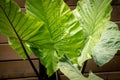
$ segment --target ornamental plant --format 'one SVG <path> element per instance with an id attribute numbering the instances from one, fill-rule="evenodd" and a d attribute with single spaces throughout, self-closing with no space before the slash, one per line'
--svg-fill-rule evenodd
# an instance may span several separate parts
<path id="1" fill-rule="evenodd" d="M 21 10 L 17 4 L 12 0 L 0 0 L 0 34 L 7 36 L 8 38 L 9 45 L 24 59 L 26 59 L 26 52 L 29 56 L 32 51 L 40 60 L 41 64 L 42 64 L 47 68 L 47 72 L 48 76 L 50 76 L 59 69 L 62 72 L 71 80 L 103 80 L 92 73 L 91 72 L 88 78 L 84 77 L 79 69 L 83 66 L 85 61 L 89 59 L 93 58 L 95 62 L 98 66 L 101 66 L 110 61 L 114 56 L 117 51 L 120 50 L 120 32 L 117 25 L 114 22 L 110 21 L 110 19 L 112 8 L 110 4 L 112 0 L 80 0 L 78 1 L 76 9 L 72 11 L 65 3 L 63 0 L 26 0 L 26 13 L 21 12 Z"/>

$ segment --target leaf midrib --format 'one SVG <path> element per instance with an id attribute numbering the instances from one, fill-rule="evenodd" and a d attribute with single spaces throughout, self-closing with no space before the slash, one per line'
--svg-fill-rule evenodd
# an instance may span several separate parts
<path id="1" fill-rule="evenodd" d="M 0 7 L 2 10 L 9 23 L 11 26 L 10 26 L 13 30 L 15 34 L 15 35 L 20 43 L 21 46 L 25 54 L 28 54 L 23 43 L 18 34 L 13 25 L 8 16 L 4 10 L 2 6 L 0 6 Z"/>

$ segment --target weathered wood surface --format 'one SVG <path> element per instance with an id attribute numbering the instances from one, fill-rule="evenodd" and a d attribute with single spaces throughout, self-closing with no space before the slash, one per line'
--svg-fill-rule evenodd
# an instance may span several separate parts
<path id="1" fill-rule="evenodd" d="M 11 61 L 9 62 L 0 62 L 0 79 L 11 78 L 27 77 L 29 77 L 36 76 L 31 66 L 28 61 Z M 38 60 L 32 60 L 35 65 L 38 70 L 39 68 L 39 64 Z"/>
<path id="2" fill-rule="evenodd" d="M 89 60 L 87 63 L 86 67 L 85 72 L 89 72 L 91 70 L 94 72 L 111 72 L 109 71 L 113 72 L 116 71 L 120 71 L 120 65 L 117 63 L 120 63 L 120 56 L 115 56 L 111 61 L 101 67 L 96 66 L 96 65 L 93 60 Z"/>
<path id="3" fill-rule="evenodd" d="M 76 6 L 78 0 L 63 0 L 70 6 Z M 21 0 L 23 1 L 19 0 L 13 0 L 16 1 L 19 5 L 19 6 L 23 8 L 24 6 L 25 8 L 24 4 L 25 6 L 25 1 L 27 0 Z M 120 5 L 120 0 L 112 0 L 112 3 L 110 4 L 115 5 Z"/>
<path id="4" fill-rule="evenodd" d="M 120 3 L 120 0 L 112 0 L 112 5 L 118 5 L 119 7 Z"/>
<path id="5" fill-rule="evenodd" d="M 18 59 L 19 60 L 23 59 L 18 55 L 16 51 L 15 51 L 7 44 L 5 45 L 0 45 L 0 62 L 3 61 L 16 60 Z M 38 59 L 32 54 L 29 56 L 33 59 Z"/>
<path id="6" fill-rule="evenodd" d="M 38 80 L 38 78 L 36 77 L 30 77 L 26 78 L 19 78 L 13 79 L 11 78 L 12 79 L 7 79 L 8 80 Z M 5 80 L 6 80 L 6 79 L 5 79 Z"/>
<path id="7" fill-rule="evenodd" d="M 104 80 L 120 80 L 120 72 L 104 72 L 100 73 L 94 73 L 97 75 L 102 78 L 104 78 Z M 61 80 L 69 80 L 66 76 L 62 75 L 60 75 Z M 87 75 L 88 77 L 88 73 L 83 74 L 86 76 Z"/>

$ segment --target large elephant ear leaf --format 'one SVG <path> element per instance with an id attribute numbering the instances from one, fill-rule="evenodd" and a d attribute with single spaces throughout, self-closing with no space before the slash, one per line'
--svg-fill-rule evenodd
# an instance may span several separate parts
<path id="1" fill-rule="evenodd" d="M 53 74 L 58 68 L 57 69 L 57 64 L 58 58 L 56 57 L 63 55 L 63 53 L 67 54 L 71 59 L 73 62 L 77 62 L 76 56 L 80 55 L 81 48 L 83 48 L 85 35 L 83 33 L 82 27 L 80 27 L 79 21 L 75 18 L 72 12 L 69 8 L 64 2 L 63 0 L 46 0 L 48 1 L 40 0 L 27 0 L 26 5 L 26 10 L 27 14 L 30 14 L 35 17 L 39 20 L 41 20 L 45 23 L 45 27 L 47 28 L 50 35 L 51 39 L 50 39 L 52 43 L 50 44 L 39 45 L 39 42 L 37 45 L 40 47 L 31 47 L 34 49 L 38 50 L 38 54 L 36 50 L 34 53 L 39 57 L 41 62 L 47 69 L 47 73 L 49 76 Z M 45 46 L 47 47 L 42 47 Z M 40 54 L 42 55 L 37 55 Z M 50 67 L 53 66 L 55 67 Z M 37 48 L 39 49 L 36 49 Z"/>
<path id="2" fill-rule="evenodd" d="M 78 59 L 79 65 L 83 65 L 81 64 L 88 59 L 90 59 L 92 54 L 92 51 L 91 50 L 96 44 L 99 40 L 102 33 L 103 32 L 104 32 L 107 26 L 106 26 L 110 18 L 110 14 L 112 10 L 110 3 L 113 0 L 79 0 L 77 6 L 75 10 L 73 11 L 76 17 L 79 21 L 81 26 L 82 26 L 87 37 L 86 39 L 86 43 L 84 49 L 82 51 L 81 55 Z"/>
<path id="3" fill-rule="evenodd" d="M 104 80 L 102 79 L 91 72 L 92 73 L 90 73 L 88 78 L 83 76 L 79 69 L 76 67 L 71 64 L 73 63 L 71 63 L 66 55 L 64 55 L 61 59 L 59 63 L 58 62 L 58 67 L 59 67 L 61 72 L 63 72 L 65 76 L 66 76 L 71 80 Z"/>
<path id="4" fill-rule="evenodd" d="M 115 23 L 111 22 L 109 22 L 107 26 L 108 26 L 105 32 L 102 33 L 100 40 L 95 46 L 92 50 L 92 52 L 93 58 L 97 65 L 100 66 L 101 66 L 109 61 L 114 57 L 115 53 L 117 53 L 118 50 L 120 50 L 120 32 L 117 25 Z"/>
<path id="5" fill-rule="evenodd" d="M 35 42 L 33 41 L 37 41 L 39 40 L 37 39 L 44 41 L 42 40 L 47 41 L 46 39 L 44 40 L 43 36 L 46 36 L 47 34 L 43 25 L 43 22 L 39 22 L 35 19 L 32 17 L 21 12 L 21 10 L 17 4 L 12 0 L 0 0 L 0 34 L 2 34 L 8 36 L 9 40 L 10 47 L 11 45 L 12 47 L 12 48 L 16 50 L 21 57 L 25 59 L 26 57 L 24 53 L 25 53 L 25 50 L 26 50 L 29 55 L 31 53 L 31 49 L 30 51 L 28 43 Z M 41 32 L 41 35 L 38 36 L 38 34 L 40 34 Z M 23 48 L 25 49 L 24 51 Z"/>

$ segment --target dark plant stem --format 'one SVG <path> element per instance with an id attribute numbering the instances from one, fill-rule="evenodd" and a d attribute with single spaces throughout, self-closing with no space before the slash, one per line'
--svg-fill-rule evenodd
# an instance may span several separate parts
<path id="1" fill-rule="evenodd" d="M 35 67 L 35 66 L 31 60 L 28 54 L 27 53 L 27 52 L 23 44 L 20 45 L 22 46 L 26 56 L 33 69 L 36 74 L 38 78 L 38 80 L 42 80 L 39 74 L 39 73 Z"/>
<path id="2" fill-rule="evenodd" d="M 87 61 L 85 61 L 83 66 L 81 70 L 81 72 L 83 75 L 87 64 Z"/>
<path id="3" fill-rule="evenodd" d="M 58 80 L 57 77 L 56 73 L 55 73 L 51 76 L 49 78 L 46 72 L 46 68 L 41 64 L 40 65 L 40 69 L 39 67 L 40 71 L 40 75 L 42 76 L 42 80 Z"/>
<path id="4" fill-rule="evenodd" d="M 35 67 L 28 54 L 24 46 L 24 45 L 17 32 L 13 25 L 8 16 L 4 10 L 2 6 L 0 6 L 8 20 L 11 26 L 11 27 L 16 35 L 17 39 L 18 37 L 18 41 L 19 41 L 22 48 L 27 58 L 33 69 L 37 76 L 39 80 L 41 80 L 41 78 L 39 74 L 39 73 Z"/>
<path id="5" fill-rule="evenodd" d="M 39 67 L 40 71 L 39 69 L 40 73 L 41 77 L 42 75 L 42 80 L 49 80 L 47 78 L 49 77 L 47 76 L 45 67 L 40 63 Z"/>
<path id="6" fill-rule="evenodd" d="M 61 80 L 59 73 L 58 75 L 58 70 L 56 73 L 56 80 Z"/>

